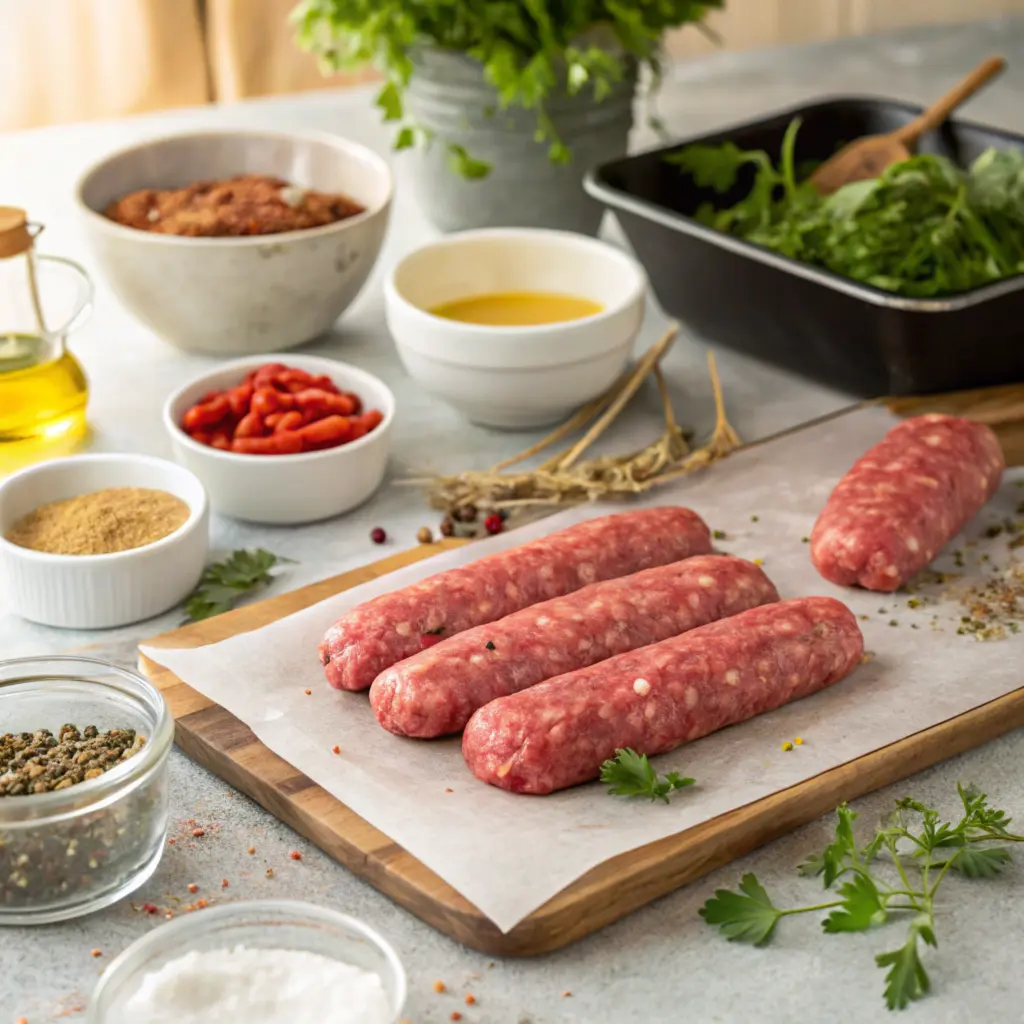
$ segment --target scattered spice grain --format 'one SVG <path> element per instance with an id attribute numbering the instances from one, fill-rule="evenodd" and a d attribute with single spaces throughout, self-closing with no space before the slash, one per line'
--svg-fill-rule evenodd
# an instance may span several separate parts
<path id="1" fill-rule="evenodd" d="M 193 894 L 197 893 L 199 889 L 198 885 L 194 883 L 190 883 L 187 887 L 189 893 Z"/>
<path id="2" fill-rule="evenodd" d="M 179 529 L 190 516 L 190 508 L 184 501 L 164 491 L 144 488 L 127 487 L 108 489 L 42 505 L 19 520 L 7 534 L 7 539 L 18 546 L 52 554 L 71 555 L 100 555 L 136 549 L 159 541 Z"/>
<path id="3" fill-rule="evenodd" d="M 446 986 L 444 982 L 440 980 L 436 980 L 433 984 L 433 990 L 437 993 L 442 993 L 446 991 Z"/>
<path id="4" fill-rule="evenodd" d="M 302 855 L 300 851 L 294 850 L 289 854 L 290 858 L 294 861 L 300 861 L 303 859 Z"/>
<path id="5" fill-rule="evenodd" d="M 340 755 L 341 751 L 339 746 L 337 745 L 336 745 L 332 747 L 332 752 L 336 755 Z"/>
<path id="6" fill-rule="evenodd" d="M 275 874 L 273 868 L 266 868 L 266 878 L 271 879 L 275 877 Z"/>
<path id="7" fill-rule="evenodd" d="M 450 1020 L 454 1022 L 462 1021 L 462 1013 L 456 1010 L 451 1012 L 450 1016 Z"/>
<path id="8" fill-rule="evenodd" d="M 191 835 L 196 838 L 200 838 L 205 836 L 206 832 L 202 827 L 197 827 L 192 830 Z"/>
<path id="9" fill-rule="evenodd" d="M 471 993 L 467 993 L 464 1000 L 467 1005 L 475 1005 L 477 1001 L 475 996 Z"/>
<path id="10" fill-rule="evenodd" d="M 94 958 L 98 958 L 103 955 L 101 949 L 95 948 L 91 950 L 90 955 Z"/>
<path id="11" fill-rule="evenodd" d="M 420 544 L 429 544 L 433 542 L 433 534 L 429 527 L 421 527 L 417 533 L 417 539 Z"/>
<path id="12" fill-rule="evenodd" d="M 247 851 L 249 855 L 255 855 L 256 851 L 256 849 L 254 846 L 250 846 Z"/>

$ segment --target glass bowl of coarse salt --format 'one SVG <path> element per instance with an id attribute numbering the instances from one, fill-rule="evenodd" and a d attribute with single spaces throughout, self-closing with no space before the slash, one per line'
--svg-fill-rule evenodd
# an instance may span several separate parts
<path id="1" fill-rule="evenodd" d="M 292 1024 L 310 1021 L 328 1021 L 332 1024 L 397 1024 L 406 1002 L 406 974 L 393 948 L 382 936 L 358 920 L 314 904 L 287 900 L 255 900 L 221 905 L 159 926 L 118 956 L 103 974 L 89 1002 L 86 1024 L 208 1024 L 212 1021 L 238 1021 L 247 1024 Z"/>
<path id="2" fill-rule="evenodd" d="M 0 925 L 45 924 L 79 917 L 110 905 L 134 891 L 152 875 L 163 853 L 169 811 L 167 765 L 173 739 L 173 718 L 160 692 L 137 674 L 97 660 L 68 656 L 0 660 Z"/>

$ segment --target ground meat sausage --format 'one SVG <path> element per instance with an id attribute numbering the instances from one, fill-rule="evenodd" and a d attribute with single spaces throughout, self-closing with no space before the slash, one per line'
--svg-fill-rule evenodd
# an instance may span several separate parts
<path id="1" fill-rule="evenodd" d="M 863 639 L 854 614 L 843 604 L 831 598 L 809 597 L 764 605 L 661 642 L 556 678 L 492 702 L 474 713 L 463 735 L 463 754 L 471 770 L 481 780 L 516 793 L 546 794 L 598 777 L 602 763 L 626 746 L 652 756 L 809 695 L 846 677 L 863 659 Z"/>
<path id="2" fill-rule="evenodd" d="M 811 533 L 811 556 L 816 569 L 826 580 L 844 586 L 858 585 L 872 591 L 893 592 L 924 568 L 987 502 L 999 486 L 1006 463 L 994 431 L 982 424 L 945 415 L 931 414 L 907 420 L 891 430 L 881 442 L 866 453 L 837 485 Z"/>
<path id="3" fill-rule="evenodd" d="M 408 587 L 381 596 L 350 610 L 330 627 L 319 649 L 329 684 L 341 690 L 366 690 L 380 672 L 426 648 L 437 640 L 498 619 L 536 603 L 568 594 L 594 582 L 614 578 L 712 551 L 709 528 L 693 510 L 669 505 L 590 519 L 563 530 L 430 577 Z"/>
<path id="4" fill-rule="evenodd" d="M 646 570 L 626 577 L 595 583 L 571 594 L 525 608 L 498 621 L 467 630 L 404 661 L 381 674 L 370 688 L 370 702 L 380 724 L 393 733 L 427 739 L 461 731 L 473 713 L 490 701 L 523 690 L 544 680 L 668 638 L 759 605 L 778 601 L 778 592 L 762 570 L 749 561 L 725 555 L 708 555 Z"/>

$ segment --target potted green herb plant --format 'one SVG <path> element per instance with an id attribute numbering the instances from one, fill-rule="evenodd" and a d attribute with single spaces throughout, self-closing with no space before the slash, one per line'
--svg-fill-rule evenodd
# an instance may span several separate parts
<path id="1" fill-rule="evenodd" d="M 661 41 L 666 30 L 692 23 L 700 24 L 708 10 L 722 6 L 725 0 L 303 0 L 293 13 L 300 45 L 318 56 L 326 72 L 373 62 L 387 77 L 376 100 L 386 120 L 396 123 L 395 148 L 413 151 L 417 164 L 412 177 L 428 215 L 443 230 L 499 225 L 544 226 L 596 234 L 602 211 L 582 190 L 581 177 L 589 167 L 625 154 L 633 117 L 633 104 L 643 69 L 657 84 Z"/>

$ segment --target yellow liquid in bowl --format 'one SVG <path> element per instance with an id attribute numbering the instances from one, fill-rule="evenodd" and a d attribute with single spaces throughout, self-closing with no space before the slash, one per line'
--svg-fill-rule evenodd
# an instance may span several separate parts
<path id="1" fill-rule="evenodd" d="M 68 351 L 56 359 L 41 362 L 43 352 L 50 349 L 40 339 L 26 336 L 0 338 L 0 447 L 20 442 L 53 440 L 84 432 L 88 387 L 83 371 L 75 358 Z"/>
<path id="2" fill-rule="evenodd" d="M 558 293 L 531 292 L 489 294 L 460 299 L 434 307 L 430 312 L 436 316 L 465 323 L 489 326 L 536 326 L 577 320 L 595 315 L 603 310 L 603 306 L 590 300 Z"/>

